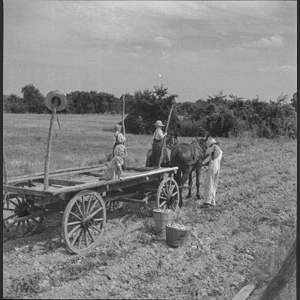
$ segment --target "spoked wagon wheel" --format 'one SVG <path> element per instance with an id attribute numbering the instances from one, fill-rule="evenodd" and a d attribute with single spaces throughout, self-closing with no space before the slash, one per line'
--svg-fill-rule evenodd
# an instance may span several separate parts
<path id="1" fill-rule="evenodd" d="M 6 198 L 9 204 L 8 207 L 3 201 L 3 226 L 5 230 L 14 236 L 19 236 L 23 237 L 28 236 L 35 233 L 39 229 L 43 222 L 44 218 L 33 213 L 32 210 L 32 205 L 27 197 L 23 195 L 10 195 Z"/>
<path id="2" fill-rule="evenodd" d="M 176 211 L 178 207 L 179 201 L 179 188 L 175 180 L 171 177 L 167 177 L 163 179 L 158 188 L 156 199 L 157 204 L 157 208 L 162 209 L 171 209 L 174 211 Z"/>
<path id="3" fill-rule="evenodd" d="M 29 197 L 24 195 L 16 194 L 7 194 L 3 203 L 3 229 L 11 235 L 13 236 L 22 237 L 28 236 L 36 233 L 42 224 L 45 217 L 40 216 L 33 210 L 34 204 L 33 200 Z M 14 186 L 24 187 L 29 185 L 26 183 L 19 183 Z"/>
<path id="4" fill-rule="evenodd" d="M 113 201 L 107 201 L 105 205 L 106 205 L 106 210 L 109 212 L 114 212 L 122 208 L 122 203 L 119 201 L 111 200 Z"/>
<path id="5" fill-rule="evenodd" d="M 75 195 L 69 202 L 64 212 L 62 224 L 63 237 L 68 249 L 74 253 L 80 253 L 97 245 L 98 244 L 103 233 L 106 220 L 106 213 L 105 202 L 99 193 L 93 191 L 85 190 Z"/>

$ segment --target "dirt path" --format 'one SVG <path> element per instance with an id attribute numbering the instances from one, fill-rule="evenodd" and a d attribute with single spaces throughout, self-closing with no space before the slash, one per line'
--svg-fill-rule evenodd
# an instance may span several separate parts
<path id="1" fill-rule="evenodd" d="M 232 299 L 242 287 L 249 283 L 256 284 L 253 296 L 264 286 L 279 267 L 295 237 L 296 227 L 297 157 L 296 141 L 264 141 L 240 142 L 236 140 L 223 145 L 224 157 L 221 167 L 221 174 L 217 197 L 217 208 L 202 210 L 199 207 L 203 200 L 197 201 L 195 196 L 185 201 L 184 206 L 179 213 L 178 220 L 192 228 L 188 243 L 184 247 L 172 248 L 156 236 L 152 212 L 154 202 L 147 206 L 127 205 L 116 213 L 110 214 L 106 232 L 100 245 L 83 256 L 68 254 L 60 236 L 60 222 L 48 219 L 41 233 L 24 239 L 8 240 L 4 233 L 3 256 L 3 298 L 76 299 L 89 298 L 108 299 L 134 299 Z M 289 290 L 291 298 L 294 292 L 294 287 Z"/>

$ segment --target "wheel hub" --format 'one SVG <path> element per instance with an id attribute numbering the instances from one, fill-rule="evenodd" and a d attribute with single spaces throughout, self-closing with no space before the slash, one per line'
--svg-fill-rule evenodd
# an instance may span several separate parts
<path id="1" fill-rule="evenodd" d="M 28 209 L 28 205 L 24 205 L 20 207 L 15 207 L 14 211 L 16 215 L 17 213 L 18 217 L 28 216 L 29 214 Z"/>
<path id="2" fill-rule="evenodd" d="M 84 217 L 82 220 L 82 227 L 86 229 L 92 226 L 94 222 L 94 218 L 88 217 Z"/>

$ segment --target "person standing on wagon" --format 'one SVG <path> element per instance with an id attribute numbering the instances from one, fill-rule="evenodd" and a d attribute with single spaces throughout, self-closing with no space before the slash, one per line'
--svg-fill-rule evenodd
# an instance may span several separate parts
<path id="1" fill-rule="evenodd" d="M 125 138 L 121 132 L 121 130 L 122 126 L 118 124 L 117 123 L 114 127 L 115 131 L 114 133 L 114 137 L 113 154 L 113 158 L 115 155 L 115 150 L 116 146 L 120 145 L 124 145 L 126 139 Z"/>
<path id="2" fill-rule="evenodd" d="M 163 133 L 162 128 L 164 126 L 160 120 L 157 120 L 155 124 L 153 125 L 157 128 L 156 129 L 154 133 L 154 137 L 152 145 L 152 149 L 153 165 L 154 168 L 159 168 L 159 164 L 160 154 L 163 142 L 164 137 L 168 134 L 167 133 Z"/>
<path id="3" fill-rule="evenodd" d="M 214 138 L 209 137 L 206 142 L 208 147 L 206 153 L 204 157 L 206 157 L 202 163 L 202 167 L 203 166 L 208 164 L 207 177 L 206 177 L 204 193 L 204 202 L 200 208 L 205 208 L 216 205 L 216 193 L 218 182 L 220 170 L 220 164 L 222 157 L 223 152 L 217 144 Z"/>

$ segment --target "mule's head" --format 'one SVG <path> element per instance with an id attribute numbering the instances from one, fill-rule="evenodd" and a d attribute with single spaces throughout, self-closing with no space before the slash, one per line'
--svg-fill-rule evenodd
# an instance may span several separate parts
<path id="1" fill-rule="evenodd" d="M 203 152 L 204 153 L 205 153 L 208 147 L 207 148 L 207 143 L 206 143 L 208 136 L 204 137 L 201 137 L 197 138 L 196 136 L 195 140 L 191 143 L 193 143 L 193 142 L 198 144 Z"/>
<path id="2" fill-rule="evenodd" d="M 166 146 L 171 149 L 172 148 L 177 144 L 178 144 L 178 141 L 177 137 L 176 137 L 172 135 L 167 135 L 166 138 Z"/>

